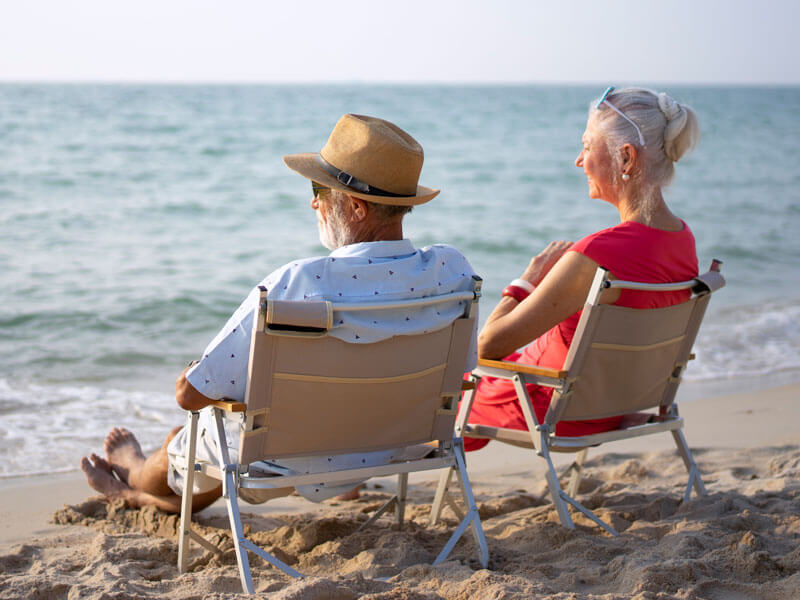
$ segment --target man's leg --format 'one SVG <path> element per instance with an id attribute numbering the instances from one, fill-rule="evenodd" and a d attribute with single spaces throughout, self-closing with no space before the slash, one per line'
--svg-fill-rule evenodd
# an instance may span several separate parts
<path id="1" fill-rule="evenodd" d="M 160 448 L 148 457 L 144 455 L 138 442 L 133 433 L 124 428 L 113 428 L 105 440 L 106 459 L 115 474 L 132 488 L 158 496 L 166 496 L 174 493 L 167 483 L 167 476 L 169 465 L 167 446 L 181 428 L 176 426 L 169 434 Z"/>
<path id="2" fill-rule="evenodd" d="M 136 508 L 152 505 L 165 512 L 174 513 L 179 513 L 181 506 L 181 497 L 172 492 L 168 495 L 160 496 L 134 489 L 114 477 L 111 465 L 95 454 L 91 454 L 91 461 L 84 457 L 81 461 L 81 467 L 84 472 L 91 487 L 105 496 L 111 501 L 120 500 L 126 500 L 131 507 Z M 193 495 L 193 512 L 201 510 L 214 502 L 221 494 L 221 486 L 208 492 Z"/>
<path id="3" fill-rule="evenodd" d="M 133 507 L 138 507 L 152 505 L 166 512 L 180 513 L 181 497 L 173 492 L 167 483 L 167 477 L 169 462 L 166 450 L 168 444 L 181 428 L 177 427 L 170 432 L 161 448 L 149 457 L 145 457 L 138 442 L 132 433 L 122 428 L 116 428 L 107 436 L 105 444 L 108 460 L 104 460 L 95 454 L 91 454 L 91 461 L 85 457 L 81 461 L 81 466 L 91 487 L 104 495 L 110 500 L 124 499 Z M 214 502 L 221 494 L 221 485 L 213 490 L 193 495 L 193 511 L 198 511 Z M 120 479 L 114 477 L 115 472 Z"/>

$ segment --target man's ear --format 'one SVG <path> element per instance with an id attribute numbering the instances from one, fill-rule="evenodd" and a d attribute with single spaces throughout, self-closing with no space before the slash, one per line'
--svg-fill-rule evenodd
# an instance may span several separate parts
<path id="1" fill-rule="evenodd" d="M 362 222 L 366 219 L 369 212 L 368 204 L 366 201 L 356 197 L 348 195 L 350 203 L 351 213 L 355 222 Z"/>

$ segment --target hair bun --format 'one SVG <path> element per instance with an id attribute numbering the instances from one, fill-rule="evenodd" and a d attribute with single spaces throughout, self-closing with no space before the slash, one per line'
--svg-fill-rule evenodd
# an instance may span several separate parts
<path id="1" fill-rule="evenodd" d="M 658 106 L 668 122 L 674 120 L 680 113 L 682 108 L 680 104 L 675 101 L 672 97 L 663 92 L 662 92 L 657 95 L 658 101 Z"/>
<path id="2" fill-rule="evenodd" d="M 667 94 L 662 92 L 657 94 L 658 106 L 665 118 L 666 124 L 664 131 L 664 150 L 668 158 L 674 162 L 678 161 L 685 152 L 695 146 L 699 133 L 693 113 L 688 107 L 684 107 Z"/>

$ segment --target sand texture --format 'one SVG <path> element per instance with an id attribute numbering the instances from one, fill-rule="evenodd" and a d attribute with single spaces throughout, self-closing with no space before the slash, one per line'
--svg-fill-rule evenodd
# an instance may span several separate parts
<path id="1" fill-rule="evenodd" d="M 295 581 L 255 558 L 251 558 L 257 593 L 273 599 L 343 600 L 348 599 L 490 599 L 545 598 L 777 600 L 800 598 L 800 445 L 758 449 L 696 448 L 696 457 L 710 494 L 681 503 L 687 473 L 675 452 L 606 453 L 590 458 L 578 498 L 622 533 L 615 539 L 575 512 L 576 531 L 561 528 L 542 481 L 515 473 L 507 475 L 505 492 L 473 478 L 491 555 L 489 570 L 480 569 L 470 537 L 459 543 L 448 562 L 436 568 L 430 565 L 455 524 L 451 513 L 442 526 L 426 529 L 433 483 L 411 485 L 407 527 L 399 532 L 388 515 L 367 531 L 354 532 L 372 510 L 389 497 L 390 489 L 370 489 L 357 501 L 328 503 L 325 512 L 253 515 L 243 508 L 251 538 L 310 577 Z M 176 518 L 151 509 L 133 510 L 94 499 L 57 510 L 51 519 L 64 526 L 55 534 L 14 546 L 0 557 L 0 598 L 81 598 L 104 599 L 143 598 L 233 598 L 242 593 L 230 538 L 222 513 L 196 516 L 199 530 L 224 552 L 220 557 L 193 547 L 191 573 L 177 574 Z"/>

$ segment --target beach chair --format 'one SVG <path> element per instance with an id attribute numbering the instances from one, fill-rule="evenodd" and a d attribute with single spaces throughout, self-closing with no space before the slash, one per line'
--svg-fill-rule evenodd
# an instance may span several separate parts
<path id="1" fill-rule="evenodd" d="M 689 501 L 693 487 L 700 496 L 706 492 L 693 457 L 682 432 L 683 423 L 674 400 L 696 336 L 712 293 L 725 285 L 719 270 L 721 262 L 714 260 L 710 271 L 690 281 L 665 284 L 651 284 L 610 280 L 606 269 L 598 268 L 562 370 L 556 370 L 497 360 L 480 360 L 470 379 L 476 383 L 485 376 L 507 379 L 513 382 L 528 427 L 528 431 L 469 424 L 474 391 L 465 391 L 456 423 L 456 435 L 488 439 L 533 449 L 546 462 L 546 481 L 561 524 L 570 529 L 575 528 L 567 506 L 571 505 L 613 535 L 618 535 L 616 531 L 575 499 L 588 449 L 604 443 L 670 431 L 689 475 L 683 501 Z M 607 288 L 658 291 L 691 290 L 693 296 L 687 302 L 665 308 L 635 309 L 598 303 L 601 292 Z M 577 437 L 555 436 L 556 423 L 563 420 L 594 419 L 624 415 L 621 428 L 611 431 Z M 554 388 L 551 404 L 541 424 L 533 411 L 526 382 Z M 571 475 L 566 491 L 561 487 L 551 457 L 552 452 L 577 452 L 577 458 L 567 470 Z M 447 492 L 452 472 L 443 473 L 434 499 L 431 522 L 436 524 L 445 502 L 452 503 Z"/>
<path id="2" fill-rule="evenodd" d="M 467 512 L 433 563 L 442 563 L 468 528 L 472 532 L 480 564 L 487 567 L 488 549 L 466 471 L 462 441 L 453 435 L 480 290 L 480 278 L 474 277 L 473 290 L 380 304 L 368 303 L 333 304 L 326 301 L 270 301 L 263 287 L 253 329 L 245 403 L 217 401 L 212 406 L 216 427 L 219 466 L 195 462 L 198 412 L 188 414 L 189 440 L 183 468 L 185 480 L 180 523 L 178 565 L 180 573 L 187 570 L 189 541 L 194 541 L 212 552 L 220 551 L 191 528 L 193 476 L 197 470 L 221 481 L 244 592 L 253 593 L 253 585 L 247 552 L 252 552 L 292 577 L 303 577 L 299 572 L 245 538 L 239 511 L 240 495 L 283 495 L 297 486 L 342 484 L 381 476 L 398 475 L 398 492 L 361 526 L 366 527 L 392 507 L 399 527 L 403 525 L 409 472 L 451 468 L 457 474 Z M 335 316 L 367 310 L 372 315 L 383 312 L 438 310 L 445 303 L 459 302 L 464 311 L 446 328 L 420 335 L 398 336 L 379 342 L 364 344 L 347 343 L 328 335 Z M 259 461 L 380 451 L 396 448 L 397 461 L 377 466 L 274 475 L 258 469 Z M 238 457 L 230 458 L 224 424 L 225 418 L 238 421 L 240 431 Z M 437 442 L 419 453 L 419 443 Z"/>

